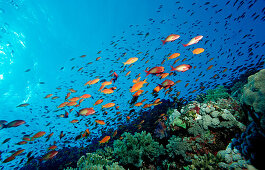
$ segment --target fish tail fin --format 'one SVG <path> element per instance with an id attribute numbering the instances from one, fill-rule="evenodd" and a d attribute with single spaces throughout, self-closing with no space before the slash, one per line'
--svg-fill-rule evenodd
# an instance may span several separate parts
<path id="1" fill-rule="evenodd" d="M 175 68 L 174 67 L 170 65 L 171 67 L 171 71 L 175 71 Z"/>
<path id="2" fill-rule="evenodd" d="M 147 75 L 145 76 L 148 76 L 150 74 L 148 70 L 147 72 L 145 69 L 145 71 Z"/>
<path id="3" fill-rule="evenodd" d="M 163 44 L 161 45 L 163 45 L 167 42 L 165 40 L 161 40 Z"/>
<path id="4" fill-rule="evenodd" d="M 185 47 L 189 46 L 186 44 L 185 44 L 181 44 Z"/>

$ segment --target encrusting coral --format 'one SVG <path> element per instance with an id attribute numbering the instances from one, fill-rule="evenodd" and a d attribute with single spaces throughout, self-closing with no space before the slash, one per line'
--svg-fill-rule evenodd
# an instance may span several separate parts
<path id="1" fill-rule="evenodd" d="M 265 113 L 265 73 L 265 69 L 262 69 L 257 73 L 248 77 L 248 83 L 244 86 L 243 93 L 242 97 L 241 98 L 242 102 L 253 107 L 255 111 L 256 112 Z"/>

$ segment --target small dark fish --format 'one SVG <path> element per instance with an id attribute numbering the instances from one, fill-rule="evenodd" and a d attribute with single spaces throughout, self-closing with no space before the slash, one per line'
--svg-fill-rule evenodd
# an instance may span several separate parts
<path id="1" fill-rule="evenodd" d="M 30 151 L 27 155 L 27 158 L 29 158 L 33 152 L 34 151 Z"/>
<path id="2" fill-rule="evenodd" d="M 0 120 L 0 124 L 6 124 L 8 122 L 4 120 Z"/>
<path id="3" fill-rule="evenodd" d="M 11 138 L 8 138 L 6 139 L 1 143 L 3 144 L 8 142 Z"/>
<path id="4" fill-rule="evenodd" d="M 23 72 L 28 72 L 32 69 L 28 69 Z"/>
<path id="5" fill-rule="evenodd" d="M 19 126 L 25 123 L 25 121 L 23 120 L 15 120 L 11 122 L 10 122 L 6 125 L 5 126 L 6 128 L 15 127 Z"/>
<path id="6" fill-rule="evenodd" d="M 28 103 L 23 103 L 25 104 L 21 104 L 15 107 L 25 107 L 29 105 Z"/>

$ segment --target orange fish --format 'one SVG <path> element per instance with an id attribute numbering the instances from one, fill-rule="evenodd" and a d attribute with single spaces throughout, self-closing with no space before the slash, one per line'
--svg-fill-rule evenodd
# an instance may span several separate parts
<path id="1" fill-rule="evenodd" d="M 166 89 L 173 86 L 175 83 L 172 81 L 168 79 L 164 80 L 166 81 L 163 81 L 161 85 L 158 85 L 165 88 L 166 88 Z"/>
<path id="2" fill-rule="evenodd" d="M 136 93 L 132 95 L 135 97 L 136 97 L 143 93 L 144 90 L 137 90 L 139 91 L 135 92 Z"/>
<path id="3" fill-rule="evenodd" d="M 115 103 L 108 103 L 104 105 L 102 105 L 102 108 L 109 108 L 115 106 Z"/>
<path id="4" fill-rule="evenodd" d="M 15 159 L 15 157 L 13 156 L 11 156 L 7 158 L 2 162 L 5 163 L 9 162 Z"/>
<path id="5" fill-rule="evenodd" d="M 114 92 L 114 90 L 110 89 L 103 89 L 101 92 L 105 94 L 110 94 Z"/>
<path id="6" fill-rule="evenodd" d="M 112 136 L 113 137 L 115 137 L 117 134 L 117 130 L 115 130 Z"/>
<path id="7" fill-rule="evenodd" d="M 144 71 L 148 74 L 145 76 L 148 76 L 150 74 L 162 74 L 160 73 L 164 72 L 164 67 L 160 66 L 158 67 L 154 67 L 149 70 L 150 71 Z"/>
<path id="8" fill-rule="evenodd" d="M 153 89 L 153 93 L 157 93 L 164 87 L 158 86 L 157 86 Z"/>
<path id="9" fill-rule="evenodd" d="M 146 78 L 144 81 L 140 81 L 134 84 L 130 90 L 132 92 L 134 92 L 138 90 L 143 87 L 144 84 L 147 83 L 146 80 Z"/>
<path id="10" fill-rule="evenodd" d="M 80 120 L 75 119 L 71 121 L 69 122 L 71 123 L 76 123 Z"/>
<path id="11" fill-rule="evenodd" d="M 223 73 L 227 71 L 228 69 L 226 67 L 223 71 Z"/>
<path id="12" fill-rule="evenodd" d="M 60 97 L 57 96 L 52 97 L 53 101 L 54 100 Z"/>
<path id="13" fill-rule="evenodd" d="M 41 131 L 37 133 L 31 138 L 39 138 L 45 135 L 47 133 L 43 131 Z"/>
<path id="14" fill-rule="evenodd" d="M 173 65 L 177 63 L 175 62 L 178 62 L 180 59 L 181 58 L 177 59 L 176 59 L 173 64 Z"/>
<path id="15" fill-rule="evenodd" d="M 98 79 L 91 80 L 84 84 L 87 85 L 92 85 L 97 83 L 97 81 L 98 83 L 100 79 L 96 78 Z"/>
<path id="16" fill-rule="evenodd" d="M 180 83 L 182 81 L 180 80 L 179 80 L 174 83 Z"/>
<path id="17" fill-rule="evenodd" d="M 15 157 L 22 153 L 22 152 L 26 150 L 24 149 L 20 149 L 22 150 L 19 150 L 12 154 L 11 156 Z"/>
<path id="18" fill-rule="evenodd" d="M 81 98 L 77 97 L 72 97 L 74 98 L 68 99 L 68 101 L 75 102 L 79 100 Z"/>
<path id="19" fill-rule="evenodd" d="M 66 99 L 68 99 L 70 96 L 71 92 L 67 93 L 67 94 L 65 98 Z"/>
<path id="20" fill-rule="evenodd" d="M 152 103 L 156 104 L 160 102 L 160 98 L 157 99 Z"/>
<path id="21" fill-rule="evenodd" d="M 128 71 L 125 76 L 128 76 L 131 72 L 132 71 Z"/>
<path id="22" fill-rule="evenodd" d="M 44 97 L 44 98 L 48 98 L 52 96 L 54 94 L 49 94 Z"/>
<path id="23" fill-rule="evenodd" d="M 81 98 L 81 100 L 79 100 L 79 105 L 82 103 L 85 98 Z"/>
<path id="24" fill-rule="evenodd" d="M 97 61 L 102 57 L 97 57 L 96 60 Z"/>
<path id="25" fill-rule="evenodd" d="M 21 104 L 15 107 L 25 107 L 29 105 L 28 103 L 23 103 L 25 104 Z"/>
<path id="26" fill-rule="evenodd" d="M 180 56 L 180 53 L 176 53 L 172 54 L 169 58 L 168 56 L 168 60 L 171 59 L 172 59 L 176 58 Z"/>
<path id="27" fill-rule="evenodd" d="M 85 98 L 83 99 L 87 98 L 90 98 L 92 96 L 89 94 L 82 94 L 84 95 L 80 96 L 80 98 Z"/>
<path id="28" fill-rule="evenodd" d="M 77 104 L 77 102 L 72 102 L 74 101 L 70 102 L 66 105 L 69 106 L 73 106 Z"/>
<path id="29" fill-rule="evenodd" d="M 143 105 L 143 103 L 141 102 L 137 103 L 133 106 L 135 106 L 138 107 Z"/>
<path id="30" fill-rule="evenodd" d="M 186 64 L 182 64 L 180 65 L 175 68 L 172 66 L 171 67 L 171 71 L 173 71 L 184 72 L 192 68 L 191 67 L 191 66 Z"/>
<path id="31" fill-rule="evenodd" d="M 207 69 L 208 70 L 210 70 L 213 66 L 214 65 L 210 65 Z"/>
<path id="32" fill-rule="evenodd" d="M 23 138 L 23 140 L 27 141 L 31 141 L 31 137 L 29 135 L 25 135 Z"/>
<path id="33" fill-rule="evenodd" d="M 161 75 L 161 79 L 165 78 L 170 74 L 168 73 L 162 73 Z"/>
<path id="34" fill-rule="evenodd" d="M 99 142 L 100 144 L 108 142 L 110 138 L 110 136 L 106 136 L 101 140 Z"/>
<path id="35" fill-rule="evenodd" d="M 195 49 L 192 51 L 194 55 L 195 54 L 199 54 L 205 51 L 204 50 L 203 48 L 198 48 L 196 49 Z"/>
<path id="36" fill-rule="evenodd" d="M 96 101 L 94 105 L 94 106 L 102 103 L 103 101 L 103 99 L 100 99 Z"/>
<path id="37" fill-rule="evenodd" d="M 105 122 L 102 120 L 95 120 L 95 122 L 101 125 L 105 125 Z"/>
<path id="38" fill-rule="evenodd" d="M 84 68 L 82 67 L 77 70 L 80 71 Z"/>
<path id="39" fill-rule="evenodd" d="M 49 147 L 48 150 L 54 150 L 58 147 L 55 145 L 53 145 Z"/>
<path id="40" fill-rule="evenodd" d="M 58 154 L 58 151 L 51 151 L 49 152 L 43 156 L 40 160 L 40 161 L 47 160 L 51 159 Z"/>
<path id="41" fill-rule="evenodd" d="M 54 135 L 54 132 L 52 132 L 52 133 L 48 135 L 46 142 Z"/>
<path id="42" fill-rule="evenodd" d="M 192 93 L 193 93 L 197 91 L 196 89 L 191 92 Z"/>
<path id="43" fill-rule="evenodd" d="M 95 113 L 95 110 L 92 108 L 83 108 L 85 109 L 81 109 L 78 113 L 78 115 L 87 116 Z"/>
<path id="44" fill-rule="evenodd" d="M 174 34 L 172 34 L 168 36 L 165 40 L 160 40 L 163 42 L 163 46 L 166 42 L 172 42 L 179 38 L 181 36 Z"/>
<path id="45" fill-rule="evenodd" d="M 22 145 L 27 144 L 27 141 L 20 141 L 22 142 L 18 142 L 17 145 Z"/>
<path id="46" fill-rule="evenodd" d="M 135 57 L 128 59 L 125 63 L 124 61 L 124 65 L 132 64 L 133 63 L 137 61 L 139 59 L 136 57 Z"/>
<path id="47" fill-rule="evenodd" d="M 184 86 L 186 87 L 190 84 L 188 83 Z"/>
<path id="48" fill-rule="evenodd" d="M 138 79 L 133 79 L 133 83 L 135 83 L 139 82 L 141 77 L 136 78 Z"/>
<path id="49" fill-rule="evenodd" d="M 77 91 L 71 88 L 72 89 L 67 89 L 70 91 L 74 93 L 77 92 Z"/>
<path id="50" fill-rule="evenodd" d="M 152 106 L 152 104 L 145 104 L 143 108 L 147 108 Z"/>
<path id="51" fill-rule="evenodd" d="M 185 58 L 181 61 L 183 62 L 186 61 L 187 58 Z"/>
<path id="52" fill-rule="evenodd" d="M 183 44 L 184 47 L 186 47 L 197 43 L 204 37 L 200 35 L 198 36 L 197 36 L 190 40 L 191 41 L 187 44 Z"/>

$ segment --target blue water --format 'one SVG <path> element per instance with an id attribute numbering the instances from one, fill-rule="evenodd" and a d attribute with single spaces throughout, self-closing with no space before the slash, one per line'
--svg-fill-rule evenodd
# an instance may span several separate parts
<path id="1" fill-rule="evenodd" d="M 239 3 L 233 0 L 226 5 L 227 1 L 211 2 L 207 5 L 203 5 L 208 1 L 168 1 L 151 0 L 147 1 L 135 0 L 117 0 L 113 1 L 105 0 L 90 1 L 80 0 L 75 1 L 65 0 L 54 1 L 50 0 L 0 0 L 0 119 L 9 122 L 15 120 L 23 120 L 27 122 L 19 127 L 0 129 L 0 142 L 11 137 L 10 141 L 0 146 L 2 160 L 7 158 L 12 150 L 25 149 L 25 153 L 33 151 L 35 156 L 40 157 L 46 153 L 48 147 L 56 140 L 59 151 L 65 144 L 63 140 L 70 140 L 68 147 L 78 147 L 91 144 L 80 140 L 74 142 L 73 138 L 88 128 L 91 132 L 89 138 L 94 139 L 100 138 L 102 134 L 110 129 L 118 129 L 118 123 L 128 125 L 127 116 L 131 117 L 130 121 L 136 119 L 138 115 L 130 115 L 130 102 L 133 96 L 129 90 L 133 84 L 132 80 L 140 73 L 141 80 L 145 79 L 145 69 L 160 66 L 169 53 L 180 53 L 180 60 L 174 66 L 181 64 L 190 64 L 193 68 L 185 72 L 179 72 L 167 78 L 173 81 L 183 80 L 174 86 L 172 91 L 165 95 L 165 90 L 160 91 L 156 98 L 151 94 L 152 90 L 164 80 L 150 75 L 146 77 L 150 86 L 141 88 L 148 93 L 140 95 L 138 102 L 146 98 L 149 104 L 157 98 L 163 99 L 171 99 L 170 94 L 181 92 L 179 97 L 191 101 L 199 94 L 220 85 L 230 85 L 242 75 L 254 70 L 258 71 L 264 67 L 264 19 L 264 10 L 265 4 L 263 0 L 247 1 L 238 9 Z M 57 115 L 64 114 L 66 109 L 69 113 L 70 107 L 57 111 L 57 106 L 64 102 L 64 99 L 70 88 L 76 89 L 77 93 L 72 93 L 70 98 L 80 96 L 86 93 L 94 96 L 81 102 L 81 106 L 69 114 L 69 118 L 58 118 Z M 109 87 L 117 87 L 114 93 L 105 95 L 99 92 L 101 82 L 89 87 L 83 85 L 88 81 L 97 78 L 104 79 L 108 81 L 112 78 L 110 70 L 117 72 L 119 76 L 117 81 Z M 88 107 L 93 107 L 94 102 L 101 98 L 105 100 L 102 104 L 114 102 L 119 109 L 105 109 L 109 113 L 103 116 L 100 105 L 94 107 L 96 114 L 82 118 L 74 116 L 77 110 Z M 54 131 L 54 136 L 46 143 L 44 137 L 37 139 L 35 143 L 18 146 L 14 144 L 21 141 L 24 134 L 33 135 L 40 131 L 45 131 L 47 135 Z M 0 164 L 1 168 L 8 169 L 16 167 L 22 167 L 25 163 L 18 164 L 25 155 L 18 155 L 16 159 L 8 163 Z M 123 72 L 124 67 L 122 63 L 132 57 L 139 57 L 138 61 L 130 68 Z M 177 34 L 181 37 L 176 41 L 167 43 L 162 46 L 161 40 L 171 34 Z M 188 47 L 184 47 L 180 44 L 185 44 L 198 35 L 204 35 L 203 39 L 198 43 Z M 164 62 L 165 72 L 169 72 L 174 60 L 168 60 Z M 193 55 L 191 51 L 196 48 L 205 48 L 204 54 Z M 104 120 L 109 126 L 101 126 L 94 123 L 95 118 Z M 55 100 L 43 98 L 48 94 L 61 97 Z M 66 134 L 65 139 L 59 140 L 61 130 Z M 23 103 L 30 103 L 28 107 L 15 107 Z M 82 120 L 76 124 L 68 123 L 74 119 Z M 116 111 L 120 112 L 121 120 L 117 119 Z M 124 76 L 128 71 L 132 71 L 129 76 Z M 210 65 L 214 65 L 212 69 L 206 70 Z M 249 10 L 248 7 L 251 3 L 255 3 Z M 235 19 L 244 14 L 244 18 Z M 135 108 L 136 112 L 144 108 Z M 84 125 L 92 121 L 88 127 Z M 226 18 L 232 13 L 231 19 Z M 249 47 L 254 50 L 248 52 Z M 80 55 L 87 55 L 82 59 Z M 84 66 L 82 71 L 77 70 Z M 224 68 L 229 69 L 223 73 Z M 86 65 L 89 61 L 93 64 Z M 217 78 L 212 77 L 217 73 Z M 202 85 L 206 89 L 200 89 Z M 198 90 L 194 93 L 190 93 L 194 90 Z M 101 59 L 96 61 L 97 56 Z M 189 86 L 184 87 L 188 82 Z M 253 19 L 258 15 L 258 19 Z M 186 61 L 182 62 L 185 57 Z M 253 55 L 249 55 L 252 51 Z"/>

